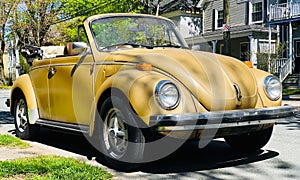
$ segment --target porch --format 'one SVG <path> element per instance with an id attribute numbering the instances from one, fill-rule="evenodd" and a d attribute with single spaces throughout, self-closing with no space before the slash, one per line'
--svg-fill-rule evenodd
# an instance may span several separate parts
<path id="1" fill-rule="evenodd" d="M 283 82 L 287 77 L 292 71 L 293 66 L 293 62 L 292 59 L 286 58 L 278 58 L 274 59 L 271 59 L 269 62 L 269 71 L 270 73 L 278 75 L 281 82 Z"/>
<path id="2" fill-rule="evenodd" d="M 300 2 L 287 2 L 289 3 L 271 4 L 270 3 L 269 10 L 269 21 L 277 21 L 294 18 L 300 17 Z"/>

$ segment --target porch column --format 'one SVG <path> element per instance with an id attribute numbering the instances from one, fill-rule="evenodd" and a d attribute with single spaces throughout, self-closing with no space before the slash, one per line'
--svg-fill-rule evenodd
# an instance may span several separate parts
<path id="1" fill-rule="evenodd" d="M 249 38 L 250 46 L 250 61 L 251 61 L 254 68 L 257 68 L 257 58 L 256 54 L 257 50 L 257 40 L 252 37 L 254 36 L 250 35 L 247 37 Z"/>
<path id="2" fill-rule="evenodd" d="M 291 74 L 293 70 L 292 68 L 293 60 L 294 62 L 293 55 L 293 34 L 292 23 L 290 20 L 289 25 L 289 57 L 288 57 L 290 61 L 290 72 Z"/>
<path id="3" fill-rule="evenodd" d="M 216 50 L 217 40 L 213 40 L 211 41 L 212 43 L 212 49 L 213 47 L 212 52 L 215 53 L 216 53 Z"/>
<path id="4" fill-rule="evenodd" d="M 271 46 L 271 38 L 272 32 L 271 31 L 271 27 L 269 24 L 268 29 L 268 34 L 269 32 L 268 36 L 269 35 L 268 39 L 269 37 L 268 42 L 268 51 L 269 49 L 268 54 L 268 72 L 271 72 L 271 55 L 272 51 Z"/>

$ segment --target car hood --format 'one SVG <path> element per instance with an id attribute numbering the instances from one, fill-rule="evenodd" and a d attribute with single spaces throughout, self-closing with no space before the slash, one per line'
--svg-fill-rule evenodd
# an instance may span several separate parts
<path id="1" fill-rule="evenodd" d="M 255 78 L 249 68 L 239 60 L 226 56 L 219 55 L 206 52 L 194 51 L 185 49 L 167 48 L 157 48 L 153 49 L 131 49 L 112 52 L 108 59 L 116 61 L 132 62 L 137 63 L 150 63 L 155 68 L 153 69 L 177 80 L 177 82 L 186 87 L 197 100 L 208 110 L 221 110 L 238 109 L 251 108 L 255 107 L 257 99 L 257 86 Z"/>

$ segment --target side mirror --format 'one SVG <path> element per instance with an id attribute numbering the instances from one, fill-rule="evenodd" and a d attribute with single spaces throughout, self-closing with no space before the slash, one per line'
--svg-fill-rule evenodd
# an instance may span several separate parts
<path id="1" fill-rule="evenodd" d="M 87 43 L 83 42 L 70 42 L 66 44 L 64 52 L 65 55 L 79 55 L 85 53 L 90 53 L 90 47 Z"/>

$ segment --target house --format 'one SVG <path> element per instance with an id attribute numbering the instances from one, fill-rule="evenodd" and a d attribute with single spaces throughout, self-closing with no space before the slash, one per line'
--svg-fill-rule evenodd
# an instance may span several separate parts
<path id="1" fill-rule="evenodd" d="M 197 7 L 198 0 L 171 0 L 167 1 L 161 1 L 159 4 L 159 14 L 172 20 L 176 25 L 183 36 L 185 38 L 187 38 L 191 37 L 198 36 L 201 34 L 202 30 L 202 15 L 200 10 L 201 9 Z"/>
<path id="2" fill-rule="evenodd" d="M 225 26 L 230 32 L 230 45 L 231 43 L 230 55 L 243 61 L 251 61 L 254 66 L 268 71 L 268 59 L 258 57 L 259 54 L 270 54 L 275 53 L 275 49 L 277 34 L 277 30 L 272 27 L 266 25 L 267 19 L 267 1 L 263 0 L 229 0 L 230 8 L 230 21 L 229 26 Z M 193 47 L 197 47 L 201 50 L 210 51 L 216 53 L 222 54 L 224 49 L 223 36 L 224 13 L 223 0 L 200 0 L 197 5 L 201 12 L 202 16 L 202 29 L 200 35 L 193 37 L 186 38 L 189 45 Z"/>
<path id="3" fill-rule="evenodd" d="M 282 66 L 281 71 L 281 79 L 285 79 L 289 74 L 293 74 L 298 82 L 298 89 L 300 86 L 299 76 L 300 72 L 300 0 L 268 0 L 268 11 L 269 15 L 268 24 L 270 26 L 276 26 L 280 35 L 279 38 L 279 42 L 287 44 L 286 49 L 283 53 L 283 58 L 276 60 L 281 62 Z"/>

